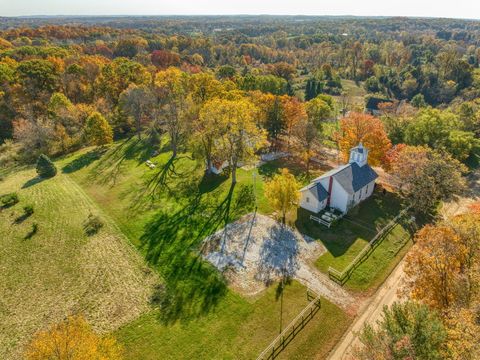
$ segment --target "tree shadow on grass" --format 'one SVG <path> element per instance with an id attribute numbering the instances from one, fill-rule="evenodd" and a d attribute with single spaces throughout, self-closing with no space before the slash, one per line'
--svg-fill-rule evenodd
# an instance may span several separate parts
<path id="1" fill-rule="evenodd" d="M 205 172 L 199 184 L 199 191 L 202 193 L 206 193 L 210 192 L 214 190 L 223 184 L 229 177 L 229 175 L 223 173 L 218 175 L 214 174 L 210 174 Z"/>
<path id="2" fill-rule="evenodd" d="M 47 179 L 39 176 L 36 177 L 31 179 L 26 182 L 22 185 L 22 189 L 28 188 L 46 180 Z"/>
<path id="3" fill-rule="evenodd" d="M 286 157 L 267 162 L 258 167 L 258 174 L 267 179 L 271 179 L 275 175 L 279 173 L 281 168 L 287 168 L 296 178 L 296 179 L 302 183 L 307 183 L 317 175 L 311 174 L 307 175 L 305 167 L 303 166 L 297 161 L 292 157 Z M 317 171 L 315 172 L 315 164 L 311 165 L 311 169 L 314 173 L 319 172 Z"/>
<path id="4" fill-rule="evenodd" d="M 87 167 L 95 161 L 100 159 L 106 152 L 107 148 L 103 147 L 99 147 L 88 152 L 84 154 L 73 160 L 62 168 L 62 172 L 69 174 L 77 171 L 85 167 Z"/>
<path id="5" fill-rule="evenodd" d="M 141 158 L 140 154 L 144 153 L 144 147 L 149 145 L 144 144 L 141 139 L 135 138 L 126 140 L 113 148 L 113 149 L 105 153 L 101 162 L 99 162 L 93 167 L 89 177 L 90 181 L 98 182 L 102 184 L 109 184 L 113 186 L 117 183 L 117 179 L 125 171 L 125 160 L 137 158 Z"/>
<path id="6" fill-rule="evenodd" d="M 22 223 L 32 215 L 31 213 L 25 213 L 15 218 L 14 223 L 15 224 L 17 225 Z"/>
<path id="7" fill-rule="evenodd" d="M 198 191 L 190 196 L 186 201 L 186 206 L 174 213 L 164 210 L 157 213 L 145 227 L 144 233 L 141 237 L 141 246 L 149 263 L 158 269 L 164 281 L 163 285 L 159 286 L 154 298 L 155 302 L 160 308 L 160 320 L 167 325 L 179 321 L 187 321 L 205 315 L 215 308 L 227 292 L 227 285 L 224 277 L 211 265 L 201 258 L 203 239 L 231 220 L 245 209 L 242 188 L 234 198 L 234 186 L 231 187 L 225 197 L 218 201 L 218 195 L 205 195 Z"/>

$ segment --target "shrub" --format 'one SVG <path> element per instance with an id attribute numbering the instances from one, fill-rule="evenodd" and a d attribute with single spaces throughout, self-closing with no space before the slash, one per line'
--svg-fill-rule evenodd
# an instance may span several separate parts
<path id="1" fill-rule="evenodd" d="M 84 224 L 84 228 L 85 232 L 88 236 L 91 236 L 97 233 L 103 226 L 104 225 L 102 221 L 99 216 L 90 214 L 89 215 L 87 219 Z"/>
<path id="2" fill-rule="evenodd" d="M 41 154 L 38 159 L 37 162 L 36 170 L 38 175 L 43 178 L 48 178 L 53 177 L 57 174 L 57 170 L 54 164 L 49 158 L 49 157 L 43 154 Z"/>
<path id="3" fill-rule="evenodd" d="M 30 216 L 34 213 L 34 209 L 32 205 L 27 205 L 23 207 L 24 212 L 25 216 Z"/>
<path id="4" fill-rule="evenodd" d="M 18 203 L 19 202 L 19 198 L 17 194 L 18 193 L 13 192 L 15 193 L 11 193 L 3 195 L 0 198 L 0 203 L 2 207 L 7 208 L 5 207 L 10 207 Z"/>

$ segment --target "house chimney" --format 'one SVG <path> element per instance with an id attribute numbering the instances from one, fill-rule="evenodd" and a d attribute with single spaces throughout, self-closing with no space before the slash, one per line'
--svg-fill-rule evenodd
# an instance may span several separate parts
<path id="1" fill-rule="evenodd" d="M 350 150 L 350 156 L 349 163 L 356 163 L 361 167 L 367 164 L 368 154 L 368 149 L 365 148 L 361 142 L 360 142 L 358 146 L 355 147 Z"/>

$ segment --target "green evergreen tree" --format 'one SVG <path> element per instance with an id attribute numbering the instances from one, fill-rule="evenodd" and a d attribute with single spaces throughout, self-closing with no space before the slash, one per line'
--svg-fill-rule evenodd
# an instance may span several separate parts
<path id="1" fill-rule="evenodd" d="M 36 170 L 38 175 L 43 178 L 48 178 L 53 177 L 57 174 L 57 170 L 55 165 L 54 164 L 49 158 L 49 157 L 43 154 L 41 154 L 38 159 L 37 161 Z"/>

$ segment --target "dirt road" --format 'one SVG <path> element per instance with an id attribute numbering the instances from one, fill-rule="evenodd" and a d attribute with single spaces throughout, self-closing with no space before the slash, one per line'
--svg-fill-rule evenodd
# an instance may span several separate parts
<path id="1" fill-rule="evenodd" d="M 359 343 L 357 335 L 366 323 L 373 324 L 381 317 L 382 310 L 385 305 L 389 306 L 399 299 L 396 291 L 401 287 L 403 280 L 403 273 L 404 259 L 397 266 L 388 278 L 371 299 L 359 316 L 352 325 L 342 340 L 337 345 L 329 357 L 330 360 L 343 360 L 352 359 L 352 351 Z"/>

